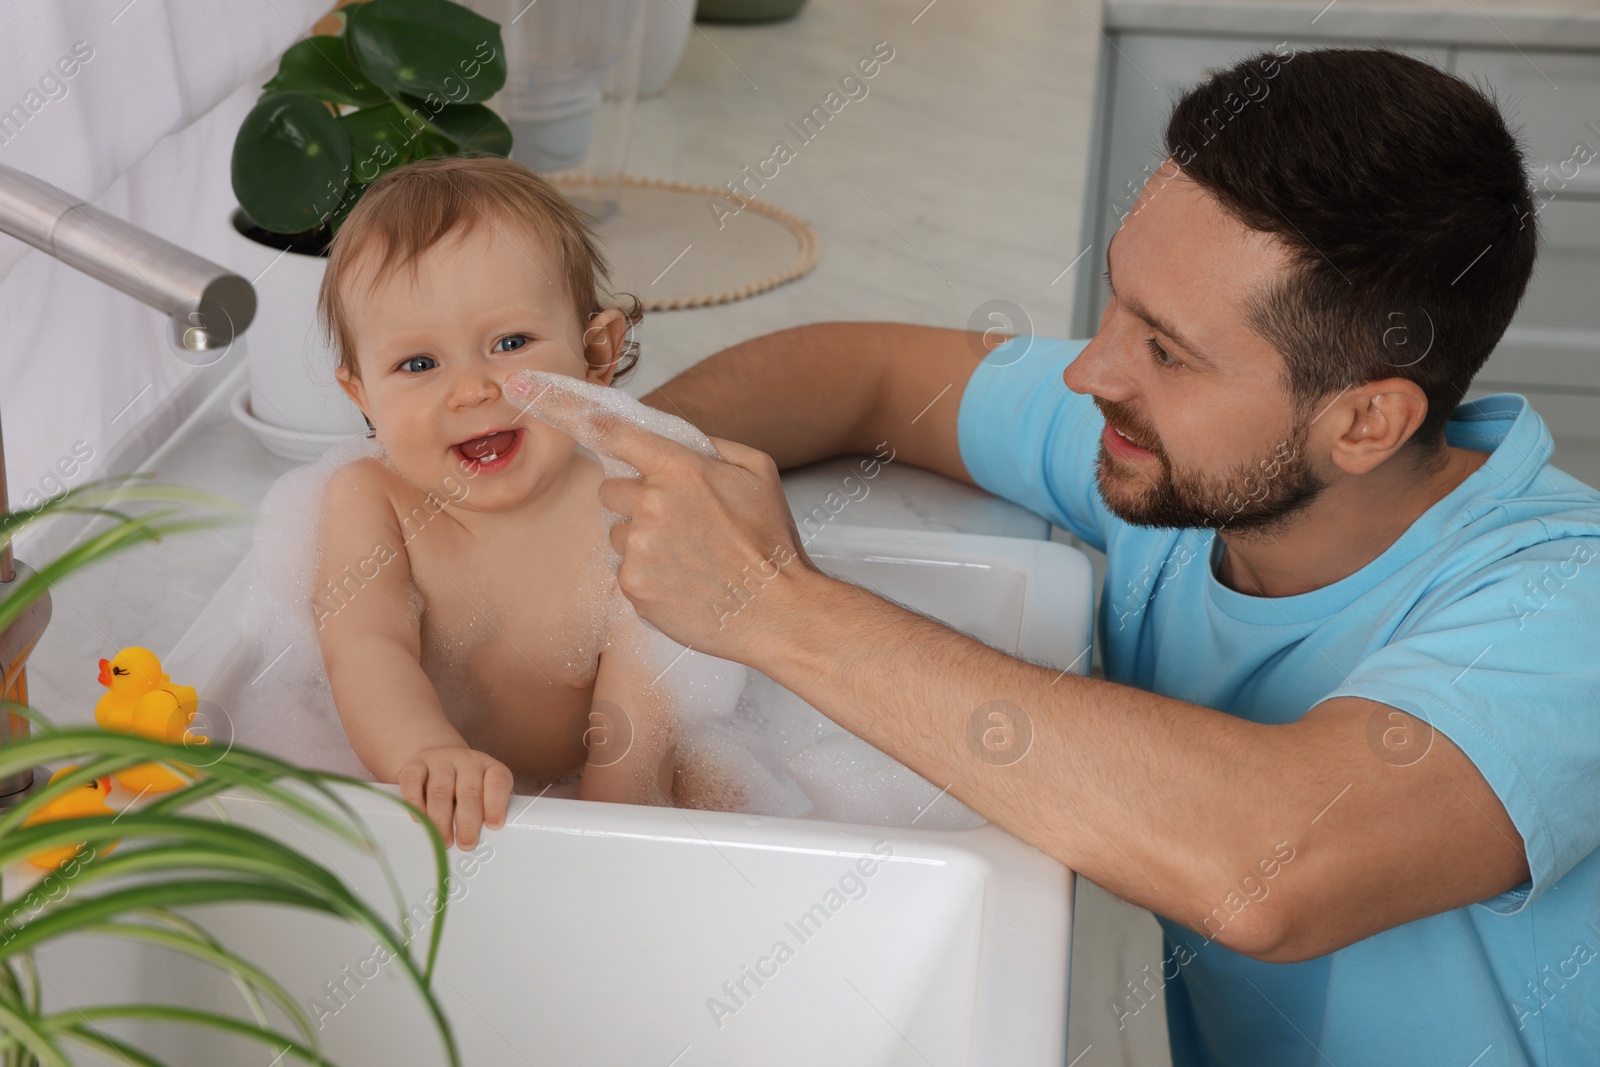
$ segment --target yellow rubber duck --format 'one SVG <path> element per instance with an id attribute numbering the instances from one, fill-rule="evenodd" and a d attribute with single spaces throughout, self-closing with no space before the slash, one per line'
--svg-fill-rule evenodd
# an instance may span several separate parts
<path id="1" fill-rule="evenodd" d="M 109 776 L 101 776 L 83 783 L 80 788 L 72 790 L 28 816 L 22 823 L 23 827 L 64 819 L 117 814 L 106 802 L 112 789 Z M 47 870 L 53 870 L 79 854 L 86 844 L 82 842 L 41 851 L 28 856 L 28 861 L 35 866 Z M 71 772 L 77 770 L 78 766 L 66 766 L 55 772 L 49 780 L 51 784 Z M 112 851 L 117 842 L 111 841 L 96 846 L 96 854 L 104 855 Z"/>
<path id="2" fill-rule="evenodd" d="M 144 648 L 135 646 L 122 649 L 111 660 L 99 660 L 99 682 L 109 690 L 96 704 L 94 717 L 103 730 L 132 734 L 172 744 L 209 744 L 209 739 L 188 729 L 198 708 L 198 695 L 194 687 L 172 684 L 155 654 Z M 143 793 L 170 791 L 188 783 L 185 779 L 155 762 L 140 764 L 113 774 L 124 787 Z"/>

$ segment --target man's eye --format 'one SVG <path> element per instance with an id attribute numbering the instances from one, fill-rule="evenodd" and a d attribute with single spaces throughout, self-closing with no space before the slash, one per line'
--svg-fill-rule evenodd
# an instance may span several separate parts
<path id="1" fill-rule="evenodd" d="M 529 339 L 524 335 L 517 334 L 504 337 L 495 343 L 493 350 L 499 352 L 508 352 L 517 350 L 529 343 Z"/>
<path id="2" fill-rule="evenodd" d="M 1145 342 L 1156 364 L 1166 367 L 1175 367 L 1182 364 L 1162 348 L 1154 339 L 1150 338 Z"/>
<path id="3" fill-rule="evenodd" d="M 437 360 L 430 356 L 423 355 L 411 357 L 401 363 L 397 369 L 411 373 L 419 373 L 438 366 Z"/>

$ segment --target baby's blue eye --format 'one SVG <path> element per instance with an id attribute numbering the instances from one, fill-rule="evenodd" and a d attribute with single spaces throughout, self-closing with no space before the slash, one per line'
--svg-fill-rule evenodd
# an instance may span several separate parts
<path id="1" fill-rule="evenodd" d="M 505 337 L 496 342 L 493 350 L 499 352 L 508 352 L 517 350 L 525 346 L 528 342 L 528 337 L 518 334 Z"/>
<path id="2" fill-rule="evenodd" d="M 437 362 L 432 356 L 420 355 L 411 357 L 401 363 L 398 368 L 403 371 L 414 373 L 419 373 L 438 366 Z"/>

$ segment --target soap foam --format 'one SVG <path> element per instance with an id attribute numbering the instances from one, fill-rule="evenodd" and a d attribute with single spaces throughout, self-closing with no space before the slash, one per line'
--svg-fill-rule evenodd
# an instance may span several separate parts
<path id="1" fill-rule="evenodd" d="M 252 556 L 255 570 L 241 628 L 257 642 L 246 672 L 251 680 L 239 688 L 232 713 L 236 742 L 276 754 L 299 765 L 373 780 L 349 744 L 335 708 L 316 633 L 313 599 L 320 560 L 321 513 L 328 483 L 342 466 L 364 458 L 384 458 L 383 449 L 376 441 L 358 438 L 331 446 L 319 461 L 290 470 L 276 481 L 263 499 L 254 535 Z"/>
<path id="2" fill-rule="evenodd" d="M 622 419 L 647 431 L 674 441 L 713 459 L 721 458 L 708 437 L 688 421 L 644 404 L 617 388 L 558 373 L 524 370 L 511 375 L 505 383 L 504 393 L 527 413 L 566 433 L 600 457 L 608 477 L 637 477 L 638 471 L 625 462 L 607 453 L 603 436 L 595 430 L 589 417 L 596 409 Z"/>

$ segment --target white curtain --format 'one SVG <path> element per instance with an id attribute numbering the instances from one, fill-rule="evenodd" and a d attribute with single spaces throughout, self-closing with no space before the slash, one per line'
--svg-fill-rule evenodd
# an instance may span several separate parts
<path id="1" fill-rule="evenodd" d="M 235 204 L 228 171 L 233 137 L 280 55 L 332 7 L 332 0 L 3 0 L 0 4 L 0 163 L 26 172 L 250 278 L 250 264 L 236 263 L 224 236 Z M 203 371 L 182 362 L 167 349 L 165 316 L 8 236 L 0 235 L 0 407 L 11 506 L 24 506 L 61 487 L 132 469 L 193 409 L 238 356 Z"/>

